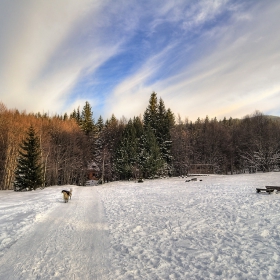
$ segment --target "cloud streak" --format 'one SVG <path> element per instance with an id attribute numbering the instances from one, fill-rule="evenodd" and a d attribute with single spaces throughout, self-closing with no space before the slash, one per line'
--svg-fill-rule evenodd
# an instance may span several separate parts
<path id="1" fill-rule="evenodd" d="M 164 99 L 166 104 L 174 112 L 194 120 L 198 117 L 208 116 L 221 118 L 225 117 L 241 117 L 258 109 L 266 113 L 280 115 L 276 104 L 280 102 L 279 92 L 280 88 L 278 73 L 280 66 L 280 37 L 276 27 L 280 24 L 279 16 L 280 9 L 279 5 L 265 6 L 260 4 L 250 11 L 238 10 L 235 5 L 236 10 L 229 22 L 223 26 L 218 25 L 203 32 L 198 39 L 191 43 L 196 47 L 186 51 L 183 44 L 179 41 L 181 48 L 178 55 L 183 65 L 178 62 L 179 73 L 173 73 L 167 78 L 163 80 L 159 79 L 150 85 L 145 77 L 140 81 L 141 87 L 138 91 L 126 89 L 122 101 L 119 94 L 114 111 L 124 111 L 126 106 L 131 102 L 133 96 L 140 98 L 141 93 L 155 91 Z M 129 77 L 122 85 L 128 85 L 133 78 Z M 195 59 L 189 59 L 189 63 L 187 57 L 195 57 Z M 278 100 L 272 105 L 271 100 Z M 138 72 L 133 77 L 139 77 Z M 150 64 L 150 70 L 154 65 Z M 153 76 L 159 75 L 160 71 Z M 120 90 L 119 86 L 116 91 Z"/>
<path id="2" fill-rule="evenodd" d="M 156 91 L 174 113 L 194 120 L 198 117 L 241 117 L 257 109 L 266 113 L 280 115 L 276 104 L 280 102 L 280 84 L 278 76 L 280 65 L 280 35 L 277 28 L 280 24 L 280 4 L 276 1 L 265 2 L 230 0 L 202 1 L 121 1 L 63 0 L 38 2 L 40 1 L 4 1 L 0 13 L 0 100 L 10 108 L 17 108 L 21 110 L 57 113 L 69 112 L 76 106 L 83 106 L 86 99 L 91 103 L 94 113 L 108 117 L 113 113 L 118 117 L 124 116 L 131 117 L 143 113 L 152 91 Z"/>
<path id="3" fill-rule="evenodd" d="M 105 7 L 97 2 L 82 0 L 84 1 L 62 1 L 50 2 L 26 1 L 29 3 L 18 1 L 17 6 L 8 3 L 5 9 L 11 12 L 7 15 L 5 30 L 1 30 L 0 34 L 4 37 L 0 46 L 1 54 L 1 98 L 4 103 L 12 104 L 16 108 L 36 111 L 61 110 L 72 88 L 77 82 L 81 74 L 86 74 L 93 71 L 107 59 L 115 53 L 119 46 L 107 44 L 105 39 L 98 32 L 97 22 L 88 27 L 90 17 L 98 17 L 98 13 Z M 4 17 L 4 10 L 2 11 Z"/>

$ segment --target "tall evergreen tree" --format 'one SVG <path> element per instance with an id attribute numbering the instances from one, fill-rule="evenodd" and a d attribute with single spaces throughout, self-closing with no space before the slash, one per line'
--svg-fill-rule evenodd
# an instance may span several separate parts
<path id="1" fill-rule="evenodd" d="M 76 122 L 77 120 L 78 125 L 81 125 L 81 118 L 80 107 L 77 108 L 76 117 Z"/>
<path id="2" fill-rule="evenodd" d="M 157 129 L 158 123 L 158 108 L 157 95 L 154 91 L 151 95 L 149 102 L 149 104 L 144 114 L 144 125 L 145 127 L 150 126 L 151 129 L 155 131 Z"/>
<path id="3" fill-rule="evenodd" d="M 160 171 L 164 164 L 158 144 L 152 128 L 149 125 L 144 129 L 144 133 L 140 139 L 139 148 L 138 164 L 142 174 L 144 178 L 157 175 Z"/>
<path id="4" fill-rule="evenodd" d="M 63 117 L 63 120 L 68 120 L 68 114 L 66 112 Z"/>
<path id="5" fill-rule="evenodd" d="M 94 123 L 92 110 L 90 105 L 88 101 L 86 101 L 85 105 L 83 108 L 81 115 L 81 120 L 80 124 L 82 129 L 85 133 L 87 135 L 94 131 Z"/>
<path id="6" fill-rule="evenodd" d="M 121 179 L 128 179 L 134 176 L 135 171 L 137 167 L 137 151 L 138 141 L 136 137 L 136 131 L 133 124 L 132 120 L 129 120 L 129 121 L 123 132 L 121 142 L 120 142 L 116 152 L 115 161 L 115 168 Z"/>
<path id="7" fill-rule="evenodd" d="M 146 127 L 150 126 L 156 138 L 156 140 L 160 149 L 161 156 L 165 163 L 165 172 L 170 174 L 172 157 L 171 154 L 171 136 L 170 131 L 172 127 L 173 127 L 175 123 L 174 116 L 170 109 L 166 110 L 166 109 L 163 101 L 161 97 L 158 103 L 157 96 L 155 92 L 153 92 L 150 97 L 149 104 L 144 114 L 144 126 Z"/>
<path id="8" fill-rule="evenodd" d="M 140 118 L 141 117 L 134 117 L 133 120 L 133 125 L 135 129 L 136 137 L 139 140 L 141 137 L 143 133 L 143 124 Z"/>
<path id="9" fill-rule="evenodd" d="M 39 139 L 36 135 L 35 131 L 32 125 L 31 125 L 27 133 L 27 136 L 20 146 L 19 156 L 17 166 L 15 172 L 14 191 L 30 190 L 34 190 L 37 188 L 42 186 L 43 182 L 42 169 L 41 158 L 40 143 Z"/>
<path id="10" fill-rule="evenodd" d="M 96 127 L 98 132 L 101 132 L 104 127 L 104 122 L 102 117 L 100 114 L 100 118 L 99 116 L 98 120 L 96 124 Z"/>
<path id="11" fill-rule="evenodd" d="M 175 118 L 173 113 L 170 108 L 168 108 L 166 114 L 168 124 L 169 128 L 171 128 L 175 126 Z"/>
<path id="12" fill-rule="evenodd" d="M 163 100 L 160 97 L 160 99 L 158 107 L 158 113 L 157 124 L 156 133 L 157 139 L 161 152 L 162 156 L 165 161 L 167 165 L 167 168 L 170 169 L 168 166 L 171 164 L 171 158 L 172 160 L 171 153 L 171 136 L 170 132 L 172 125 L 172 114 L 170 110 L 171 109 L 166 110 L 165 107 Z"/>
<path id="13" fill-rule="evenodd" d="M 76 119 L 76 115 L 77 115 L 75 108 L 71 114 L 70 113 L 70 118 L 72 118 Z"/>

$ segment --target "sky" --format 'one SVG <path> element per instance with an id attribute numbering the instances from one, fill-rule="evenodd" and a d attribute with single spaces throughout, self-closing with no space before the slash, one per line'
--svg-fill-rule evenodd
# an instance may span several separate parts
<path id="1" fill-rule="evenodd" d="M 0 0 L 0 101 L 10 109 L 16 108 L 21 111 L 57 114 L 71 113 L 74 108 L 83 107 L 87 100 L 90 104 L 96 121 L 100 115 L 105 119 L 114 114 L 117 118 L 138 116 L 144 112 L 152 92 L 156 92 L 158 96 L 175 115 L 192 120 L 207 117 L 221 119 L 225 117 L 241 118 L 258 110 L 265 114 L 280 116 L 280 0 L 155 0 L 151 1 L 141 0 L 117 0 L 57 0 L 47 1 L 25 0 Z"/>

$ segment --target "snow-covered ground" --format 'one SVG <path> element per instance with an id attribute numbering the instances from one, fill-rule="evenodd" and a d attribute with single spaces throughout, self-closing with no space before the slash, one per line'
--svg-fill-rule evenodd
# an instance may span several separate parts
<path id="1" fill-rule="evenodd" d="M 255 188 L 267 185 L 280 185 L 280 173 L 269 173 L 249 174 L 226 176 L 199 176 L 197 182 L 185 182 L 187 178 L 174 178 L 147 181 L 143 183 L 127 182 L 115 182 L 100 186 L 86 187 L 73 186 L 73 197 L 67 204 L 63 203 L 61 190 L 71 186 L 53 187 L 31 192 L 18 193 L 11 191 L 0 191 L 0 279 L 136 279 L 279 279 L 280 271 L 280 194 L 256 193 Z"/>

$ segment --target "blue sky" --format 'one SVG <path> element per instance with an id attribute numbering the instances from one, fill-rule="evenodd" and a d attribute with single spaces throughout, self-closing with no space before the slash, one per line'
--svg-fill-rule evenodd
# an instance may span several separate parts
<path id="1" fill-rule="evenodd" d="M 133 1 L 123 0 L 115 1 L 111 0 L 93 1 L 88 0 L 22 1 L 0 0 L 0 100 L 9 108 L 15 108 L 29 112 L 68 113 L 79 106 L 83 107 L 85 101 L 89 101 L 92 107 L 95 120 L 101 115 L 106 119 L 113 113 L 120 119 L 123 115 L 127 118 L 142 114 L 147 106 L 150 95 L 154 90 L 164 101 L 166 106 L 172 110 L 175 115 L 194 120 L 208 116 L 212 118 L 236 117 L 241 118 L 258 110 L 266 114 L 276 115 L 280 116 L 280 1 L 250 0 L 243 1 L 219 0 L 173 0 Z"/>

